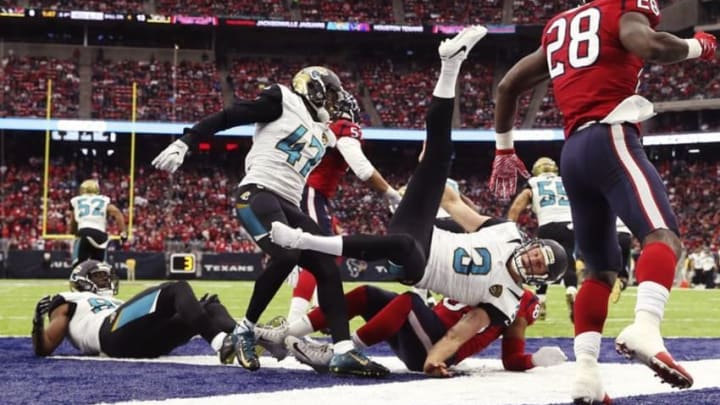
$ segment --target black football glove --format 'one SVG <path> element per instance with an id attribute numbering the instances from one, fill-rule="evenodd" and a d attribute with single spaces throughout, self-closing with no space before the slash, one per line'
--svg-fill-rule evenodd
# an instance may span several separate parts
<path id="1" fill-rule="evenodd" d="M 39 327 L 42 328 L 44 321 L 44 317 L 49 311 L 52 300 L 51 295 L 46 295 L 39 300 L 36 305 L 33 320 L 33 327 L 35 328 Z"/>

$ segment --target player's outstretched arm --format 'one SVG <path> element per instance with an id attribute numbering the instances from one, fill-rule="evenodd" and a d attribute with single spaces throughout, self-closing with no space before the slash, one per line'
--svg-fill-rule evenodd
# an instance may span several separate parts
<path id="1" fill-rule="evenodd" d="M 450 377 L 452 375 L 447 368 L 446 361 L 453 356 L 462 345 L 474 336 L 480 330 L 490 325 L 490 319 L 488 313 L 482 308 L 475 308 L 464 315 L 463 318 L 447 331 L 445 335 L 437 342 L 433 346 L 428 353 L 424 366 L 424 371 L 430 375 L 440 377 Z"/>
<path id="2" fill-rule="evenodd" d="M 507 218 L 512 221 L 516 222 L 521 214 L 528 206 L 532 200 L 532 192 L 528 187 L 519 192 L 511 204 L 507 214 Z"/>
<path id="3" fill-rule="evenodd" d="M 36 305 L 33 321 L 32 338 L 33 349 L 36 355 L 41 356 L 48 356 L 57 348 L 68 333 L 70 319 L 69 316 L 69 306 L 67 303 L 59 305 L 50 312 L 50 321 L 47 328 L 44 327 L 44 319 L 50 308 L 52 301 L 51 296 L 44 296 Z"/>
<path id="4" fill-rule="evenodd" d="M 446 185 L 441 202 L 441 207 L 450 214 L 451 218 L 463 228 L 466 232 L 474 232 L 491 217 L 482 215 L 470 206 L 464 202 L 459 193 L 452 188 Z"/>
<path id="5" fill-rule="evenodd" d="M 344 136 L 338 139 L 336 147 L 343 157 L 352 171 L 358 178 L 366 183 L 374 190 L 382 194 L 391 207 L 400 203 L 401 196 L 386 180 L 382 175 L 369 160 L 363 152 L 361 144 L 359 140 L 353 137 Z M 353 126 L 356 131 L 360 130 L 358 126 Z"/>
<path id="6" fill-rule="evenodd" d="M 620 19 L 620 30 L 619 37 L 622 44 L 626 49 L 646 61 L 661 64 L 667 64 L 679 62 L 688 59 L 699 58 L 705 60 L 713 60 L 715 57 L 717 44 L 714 35 L 698 31 L 691 39 L 683 39 L 666 32 L 657 32 L 652 28 L 648 19 L 645 15 L 635 12 L 629 12 L 622 15 Z"/>
<path id="7" fill-rule="evenodd" d="M 173 173 L 181 166 L 188 149 L 202 138 L 213 136 L 217 132 L 237 126 L 260 122 L 270 122 L 279 118 L 283 113 L 281 89 L 277 86 L 272 86 L 262 92 L 256 100 L 240 100 L 219 112 L 210 115 L 202 119 L 191 128 L 185 128 L 182 137 L 165 148 L 151 163 L 157 169 Z"/>
<path id="8" fill-rule="evenodd" d="M 516 63 L 505 75 L 497 87 L 495 117 L 496 145 L 496 153 L 490 178 L 490 188 L 496 196 L 503 200 L 509 200 L 515 193 L 518 174 L 526 178 L 530 176 L 524 164 L 515 154 L 512 130 L 513 123 L 516 115 L 517 105 L 520 95 L 546 80 L 550 78 L 544 51 L 541 46 L 534 52 L 526 56 Z"/>

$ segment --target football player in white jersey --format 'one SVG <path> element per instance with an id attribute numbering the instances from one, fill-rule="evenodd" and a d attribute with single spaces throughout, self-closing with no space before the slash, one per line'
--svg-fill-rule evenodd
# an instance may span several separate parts
<path id="1" fill-rule="evenodd" d="M 326 236 L 314 235 L 280 222 L 272 223 L 271 237 L 275 243 L 291 248 L 318 251 L 332 255 L 372 260 L 386 258 L 390 260 L 390 272 L 402 283 L 428 289 L 474 307 L 463 319 L 457 333 L 442 339 L 433 346 L 426 358 L 431 367 L 425 371 L 434 374 L 432 367 L 440 367 L 477 331 L 492 324 L 508 326 L 514 320 L 523 291 L 522 282 L 551 282 L 562 276 L 568 266 L 564 250 L 556 241 L 525 240 L 514 223 L 481 215 L 462 202 L 458 195 L 445 187 L 450 167 L 452 151 L 451 129 L 457 77 L 463 61 L 471 49 L 488 31 L 482 26 L 467 27 L 452 39 L 443 41 L 438 50 L 442 62 L 440 77 L 434 89 L 426 117 L 427 138 L 425 155 L 416 168 L 403 197 L 388 226 L 388 234 L 383 236 L 373 235 Z M 437 228 L 433 224 L 444 193 L 456 197 L 443 206 L 468 233 L 454 233 Z"/>
<path id="2" fill-rule="evenodd" d="M 88 259 L 102 261 L 106 260 L 106 252 L 109 241 L 107 230 L 107 218 L 108 214 L 113 217 L 120 230 L 120 236 L 123 243 L 127 238 L 126 226 L 123 214 L 117 206 L 110 202 L 110 198 L 100 193 L 98 180 L 89 179 L 82 182 L 79 188 L 79 194 L 71 199 L 72 215 L 70 222 L 71 231 L 77 238 L 74 243 L 72 262 L 73 266 Z"/>
<path id="3" fill-rule="evenodd" d="M 532 168 L 532 177 L 528 180 L 527 184 L 516 196 L 511 204 L 507 214 L 508 219 L 516 222 L 523 211 L 529 207 L 536 216 L 538 222 L 537 237 L 554 240 L 561 244 L 565 249 L 569 262 L 568 266 L 570 270 L 566 272 L 563 278 L 566 290 L 566 302 L 568 306 L 570 320 L 573 321 L 573 309 L 578 283 L 573 254 L 575 250 L 575 239 L 571 224 L 572 220 L 569 200 L 566 195 L 558 167 L 554 160 L 547 157 L 541 157 L 534 164 Z M 544 320 L 546 316 L 546 302 L 547 284 L 539 287 L 536 292 L 541 302 L 539 319 Z"/>
<path id="4" fill-rule="evenodd" d="M 343 90 L 339 79 L 335 73 L 324 67 L 312 66 L 301 69 L 293 78 L 292 87 L 276 84 L 267 88 L 255 100 L 240 100 L 224 110 L 204 118 L 192 127 L 184 129 L 184 135 L 161 152 L 151 163 L 158 169 L 174 172 L 182 163 L 187 150 L 201 137 L 206 137 L 228 128 L 252 123 L 256 123 L 252 146 L 245 159 L 245 175 L 236 194 L 236 215 L 261 249 L 271 257 L 266 266 L 257 279 L 245 315 L 235 332 L 227 337 L 236 346 L 238 362 L 246 369 L 257 370 L 260 364 L 255 348 L 254 326 L 293 268 L 298 265 L 310 271 L 317 280 L 319 302 L 328 316 L 336 357 L 331 368 L 332 373 L 381 378 L 390 372 L 387 368 L 366 358 L 362 353 L 354 349 L 351 341 L 339 269 L 332 257 L 315 253 L 289 250 L 272 243 L 267 236 L 272 222 L 278 221 L 316 233 L 322 232 L 319 225 L 299 208 L 303 189 L 309 174 L 320 162 L 327 148 L 335 145 L 336 137 L 328 128 L 327 122 Z"/>
<path id="5" fill-rule="evenodd" d="M 66 336 L 71 344 L 85 354 L 115 357 L 152 358 L 167 354 L 175 348 L 185 343 L 199 333 L 219 354 L 221 363 L 232 362 L 234 355 L 234 346 L 223 345 L 225 336 L 232 332 L 236 323 L 215 295 L 197 300 L 189 284 L 185 281 L 172 281 L 148 288 L 124 303 L 115 299 L 109 265 L 95 260 L 87 260 L 75 267 L 70 277 L 71 292 L 66 292 L 42 298 L 37 304 L 33 320 L 32 339 L 34 351 L 39 356 L 47 356 L 53 353 Z M 49 325 L 44 326 L 45 314 L 49 315 Z"/>

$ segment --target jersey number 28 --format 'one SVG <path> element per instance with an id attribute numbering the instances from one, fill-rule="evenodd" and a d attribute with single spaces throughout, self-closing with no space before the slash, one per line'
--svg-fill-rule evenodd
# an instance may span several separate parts
<path id="1" fill-rule="evenodd" d="M 573 68 L 582 68 L 590 66 L 596 62 L 600 51 L 600 39 L 598 34 L 600 26 L 600 11 L 595 8 L 588 8 L 568 18 L 564 17 L 556 19 L 548 28 L 544 35 L 556 35 L 556 39 L 546 45 L 546 56 L 549 69 L 550 77 L 554 78 L 565 73 L 566 67 L 564 60 Z M 563 57 L 560 52 L 567 52 L 567 57 Z"/>

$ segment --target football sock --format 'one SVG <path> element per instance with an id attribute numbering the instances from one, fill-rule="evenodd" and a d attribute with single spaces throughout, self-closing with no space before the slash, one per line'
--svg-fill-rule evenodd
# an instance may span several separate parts
<path id="1" fill-rule="evenodd" d="M 670 290 L 674 281 L 675 269 L 677 258 L 673 250 L 666 244 L 659 242 L 653 242 L 646 245 L 643 249 L 636 265 L 636 275 L 639 285 L 646 281 L 651 281 L 663 286 L 668 290 Z"/>
<path id="2" fill-rule="evenodd" d="M 315 235 L 305 232 L 304 231 L 298 243 L 298 249 L 311 250 L 335 256 L 341 256 L 343 244 L 342 236 L 325 236 Z"/>
<path id="3" fill-rule="evenodd" d="M 310 306 L 310 302 L 306 299 L 301 297 L 292 297 L 289 310 L 287 319 L 290 323 L 301 318 L 302 316 L 306 314 Z"/>
<path id="4" fill-rule="evenodd" d="M 655 327 L 659 328 L 659 325 L 663 318 L 664 314 L 665 306 L 669 298 L 670 291 L 660 284 L 650 281 L 640 282 L 638 287 L 636 304 L 635 308 L 636 322 L 647 321 L 651 322 Z"/>
<path id="5" fill-rule="evenodd" d="M 351 334 L 351 339 L 355 347 L 361 350 L 363 350 L 367 348 L 368 347 L 360 338 L 357 334 L 357 332 L 355 332 Z"/>
<path id="6" fill-rule="evenodd" d="M 309 319 L 307 315 L 304 315 L 289 324 L 288 329 L 288 333 L 289 335 L 298 337 L 305 336 L 315 331 L 314 327 Z"/>
<path id="7" fill-rule="evenodd" d="M 352 341 L 350 340 L 344 340 L 338 342 L 334 344 L 333 349 L 334 353 L 337 354 L 344 354 L 354 349 L 354 345 Z"/>
<path id="8" fill-rule="evenodd" d="M 596 360 L 598 358 L 599 354 L 602 336 L 600 332 L 589 331 L 581 333 L 575 336 L 574 341 L 574 352 L 577 360 L 583 357 L 595 359 Z"/>
<path id="9" fill-rule="evenodd" d="M 595 332 L 602 333 L 604 324 L 607 317 L 609 296 L 611 292 L 611 287 L 600 281 L 593 279 L 586 279 L 579 290 L 575 300 L 574 309 L 574 319 L 575 335 L 577 336 L 585 332 Z"/>
<path id="10" fill-rule="evenodd" d="M 211 347 L 215 352 L 219 352 L 222 346 L 224 339 L 227 335 L 228 334 L 224 332 L 220 332 L 212 339 L 210 343 Z"/>
<path id="11" fill-rule="evenodd" d="M 458 77 L 462 62 L 461 60 L 442 60 L 441 69 L 439 77 L 433 92 L 433 96 L 441 98 L 451 99 L 455 97 L 455 90 L 457 78 Z"/>

